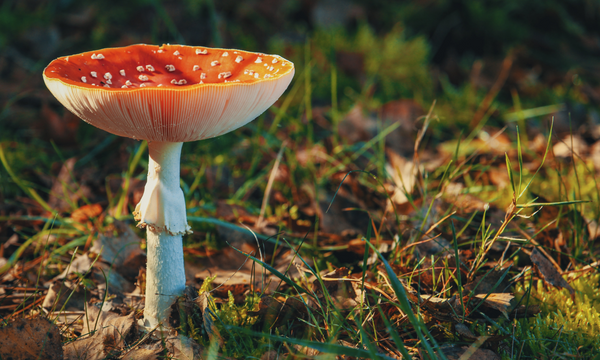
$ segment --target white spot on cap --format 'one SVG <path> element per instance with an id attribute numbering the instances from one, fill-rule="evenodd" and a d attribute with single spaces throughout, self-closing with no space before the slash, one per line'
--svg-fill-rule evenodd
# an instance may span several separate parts
<path id="1" fill-rule="evenodd" d="M 112 81 L 109 79 L 105 82 L 108 84 L 112 85 Z"/>
<path id="2" fill-rule="evenodd" d="M 92 54 L 91 57 L 91 59 L 104 59 L 104 55 L 102 54 Z"/>
<path id="3" fill-rule="evenodd" d="M 125 76 L 126 74 L 124 69 L 122 69 L 119 71 L 120 75 Z"/>
<path id="4" fill-rule="evenodd" d="M 254 77 L 258 79 L 259 78 L 259 74 L 257 71 L 255 74 L 254 72 Z"/>
<path id="5" fill-rule="evenodd" d="M 144 67 L 140 65 L 141 66 L 137 66 L 136 68 L 139 72 L 143 72 L 144 71 Z"/>
<path id="6" fill-rule="evenodd" d="M 271 65 L 268 69 L 270 70 L 268 71 L 273 71 L 274 69 L 273 65 L 272 67 Z"/>
<path id="7" fill-rule="evenodd" d="M 177 85 L 183 85 L 187 84 L 187 81 L 184 79 L 182 79 L 178 81 L 176 79 L 172 79 L 171 82 L 172 84 Z"/>
<path id="8" fill-rule="evenodd" d="M 176 51 L 172 54 L 175 56 L 179 56 L 180 55 L 179 51 Z"/>
<path id="9" fill-rule="evenodd" d="M 162 84 L 158 84 L 157 87 L 161 87 L 164 85 Z"/>
<path id="10" fill-rule="evenodd" d="M 236 63 L 239 63 L 244 60 L 242 56 L 237 56 L 235 60 Z"/>
<path id="11" fill-rule="evenodd" d="M 200 70 L 200 66 L 198 65 L 194 65 L 193 67 L 193 71 L 197 71 Z"/>
<path id="12" fill-rule="evenodd" d="M 272 61 L 273 64 L 276 64 L 278 61 L 275 57 Z"/>
<path id="13" fill-rule="evenodd" d="M 164 50 L 160 49 L 156 51 L 159 53 L 163 53 L 163 51 Z"/>
<path id="14" fill-rule="evenodd" d="M 128 79 L 125 83 L 126 85 L 131 86 L 132 84 Z"/>
<path id="15" fill-rule="evenodd" d="M 223 72 L 218 74 L 218 79 L 224 78 L 228 78 L 232 76 L 231 72 Z"/>
<path id="16" fill-rule="evenodd" d="M 211 66 L 215 66 L 220 65 L 219 61 L 215 61 L 217 60 L 211 62 Z"/>
<path id="17" fill-rule="evenodd" d="M 172 72 L 176 70 L 174 65 L 169 64 L 164 67 L 170 72 Z"/>
<path id="18" fill-rule="evenodd" d="M 110 87 L 108 84 L 104 84 L 103 87 L 107 88 L 111 88 Z"/>
<path id="19" fill-rule="evenodd" d="M 87 80 L 85 76 L 83 76 L 82 75 L 81 80 L 83 83 L 87 83 Z"/>
<path id="20" fill-rule="evenodd" d="M 97 78 L 97 73 L 95 71 L 91 71 L 90 74 L 92 77 Z"/>
<path id="21" fill-rule="evenodd" d="M 257 57 L 257 60 L 256 58 L 255 63 L 260 64 L 258 63 L 262 63 L 262 58 L 261 57 Z"/>
<path id="22" fill-rule="evenodd" d="M 224 52 L 222 55 L 222 57 L 227 57 L 229 55 L 228 52 Z"/>
<path id="23" fill-rule="evenodd" d="M 198 83 L 200 84 L 204 84 L 202 80 Z"/>
<path id="24" fill-rule="evenodd" d="M 154 72 L 155 70 L 155 68 L 151 65 L 146 65 L 146 69 L 151 72 Z"/>
<path id="25" fill-rule="evenodd" d="M 104 78 L 108 80 L 112 79 L 112 74 L 111 74 L 108 72 L 104 74 Z"/>
<path id="26" fill-rule="evenodd" d="M 264 76 L 265 80 L 267 78 L 269 78 L 273 76 L 270 74 L 265 74 Z"/>
<path id="27" fill-rule="evenodd" d="M 144 75 L 139 75 L 139 77 L 138 77 L 140 81 L 148 81 L 148 76 Z"/>
<path id="28" fill-rule="evenodd" d="M 197 55 L 204 55 L 208 54 L 208 53 L 207 49 L 202 50 L 200 49 L 196 49 L 195 51 Z"/>
<path id="29" fill-rule="evenodd" d="M 141 85 L 140 83 L 140 87 L 146 87 L 146 84 L 142 83 Z"/>
<path id="30" fill-rule="evenodd" d="M 200 78 L 202 79 L 206 79 L 206 73 L 201 73 Z"/>
<path id="31" fill-rule="evenodd" d="M 122 88 L 128 88 L 128 86 L 126 85 L 122 85 L 121 89 Z"/>

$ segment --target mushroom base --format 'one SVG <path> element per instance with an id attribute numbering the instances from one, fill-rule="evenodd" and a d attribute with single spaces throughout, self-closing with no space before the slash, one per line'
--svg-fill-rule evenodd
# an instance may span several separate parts
<path id="1" fill-rule="evenodd" d="M 182 235 L 170 235 L 164 232 L 159 233 L 147 228 L 147 251 L 146 294 L 144 313 L 144 326 L 154 328 L 159 322 L 163 322 L 163 326 L 170 326 L 166 322 L 169 317 L 172 304 L 176 301 L 177 297 L 182 295 L 185 288 L 186 279 L 185 276 L 183 252 L 182 239 Z"/>

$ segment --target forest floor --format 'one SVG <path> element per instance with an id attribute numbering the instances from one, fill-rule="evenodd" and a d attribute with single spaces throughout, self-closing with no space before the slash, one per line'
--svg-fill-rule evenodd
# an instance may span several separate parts
<path id="1" fill-rule="evenodd" d="M 382 29 L 362 22 L 348 29 L 319 29 L 318 7 L 311 8 L 316 28 L 302 34 L 288 33 L 264 43 L 252 40 L 260 31 L 231 40 L 246 25 L 219 25 L 219 15 L 244 20 L 247 13 L 208 7 L 210 38 L 194 38 L 197 28 L 180 25 L 195 6 L 179 4 L 167 12 L 159 1 L 140 8 L 159 23 L 150 35 L 130 24 L 130 32 L 108 27 L 114 19 L 87 2 L 59 16 L 59 10 L 42 1 L 46 15 L 24 12 L 16 3 L 0 9 L 0 17 L 20 15 L 25 25 L 14 32 L 26 45 L 1 38 L 0 79 L 0 359 L 266 359 L 444 359 L 600 359 L 600 189 L 596 177 L 600 171 L 600 70 L 585 57 L 598 51 L 585 34 L 577 38 L 592 51 L 567 51 L 544 63 L 526 43 L 518 43 L 499 55 L 455 56 L 424 35 L 412 35 L 401 23 Z M 132 213 L 144 189 L 148 163 L 146 142 L 120 138 L 89 126 L 63 108 L 45 87 L 40 73 L 51 58 L 91 49 L 84 44 L 87 39 L 99 47 L 139 42 L 199 42 L 281 54 L 296 64 L 296 75 L 289 89 L 270 110 L 245 127 L 215 139 L 184 144 L 180 176 L 193 233 L 183 238 L 188 289 L 176 303 L 169 323 L 149 331 L 137 325 L 144 309 L 146 248 L 144 230 L 137 228 Z M 383 15 L 367 7 L 347 5 L 349 14 Z M 269 22 L 269 12 L 263 8 L 261 21 Z M 121 14 L 130 19 L 135 9 Z"/>

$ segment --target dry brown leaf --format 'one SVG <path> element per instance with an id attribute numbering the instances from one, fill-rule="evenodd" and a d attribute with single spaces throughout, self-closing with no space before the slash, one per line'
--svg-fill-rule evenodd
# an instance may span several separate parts
<path id="1" fill-rule="evenodd" d="M 102 342 L 102 338 L 98 336 L 98 337 L 83 338 L 67 344 L 63 347 L 65 360 L 99 360 L 104 359 L 107 355 L 104 351 L 104 345 Z"/>
<path id="2" fill-rule="evenodd" d="M 283 325 L 288 325 L 292 322 L 297 322 L 298 319 L 307 319 L 309 318 L 307 307 L 303 302 L 293 297 L 290 297 L 282 301 L 269 296 L 262 296 L 258 305 L 260 310 L 248 312 L 248 315 L 253 316 L 258 316 L 258 320 L 264 330 L 273 329 Z M 299 329 L 289 330 L 295 333 Z M 304 330 L 304 326 L 300 325 L 301 329 L 300 331 Z"/>
<path id="3" fill-rule="evenodd" d="M 344 279 L 348 274 L 348 268 L 342 267 L 323 275 L 320 282 L 316 277 L 313 281 L 313 287 L 316 294 L 320 299 L 330 298 L 338 309 L 347 310 L 354 308 L 360 300 L 351 282 L 344 281 Z"/>
<path id="4" fill-rule="evenodd" d="M 87 315 L 83 320 L 83 334 L 94 334 L 90 337 L 100 337 L 106 347 L 119 348 L 129 342 L 136 333 L 137 327 L 133 312 L 126 316 L 120 316 L 114 313 L 102 311 L 95 306 L 87 306 Z"/>
<path id="5" fill-rule="evenodd" d="M 513 294 L 505 293 L 492 293 L 488 295 L 486 294 L 478 294 L 474 297 L 484 301 L 483 307 L 484 306 L 492 308 L 501 312 L 508 318 L 508 312 L 512 305 L 511 303 L 514 298 Z"/>
<path id="6" fill-rule="evenodd" d="M 553 150 L 554 156 L 559 157 L 570 157 L 573 153 L 577 155 L 582 156 L 587 152 L 588 147 L 586 142 L 581 136 L 577 135 L 568 135 L 559 142 L 554 145 Z"/>
<path id="7" fill-rule="evenodd" d="M 159 359 L 155 352 L 155 351 L 148 349 L 142 348 L 138 348 L 128 353 L 121 358 L 124 360 L 157 360 Z"/>
<path id="8" fill-rule="evenodd" d="M 57 311 L 62 309 L 67 310 L 83 310 L 86 302 L 93 296 L 81 286 L 77 286 L 70 281 L 57 281 L 52 284 L 47 293 L 42 304 L 45 309 L 53 309 Z"/>
<path id="9" fill-rule="evenodd" d="M 94 218 L 101 214 L 103 210 L 100 204 L 88 204 L 90 205 L 85 205 L 75 210 L 71 214 L 71 219 L 80 223 L 85 223 L 85 222 Z"/>
<path id="10" fill-rule="evenodd" d="M 196 302 L 201 309 L 204 328 L 208 335 L 211 342 L 216 341 L 221 345 L 223 344 L 223 340 L 218 329 L 215 325 L 211 310 L 210 309 L 210 298 L 208 293 L 202 293 L 196 300 Z"/>
<path id="11" fill-rule="evenodd" d="M 69 264 L 67 266 L 63 272 L 55 277 L 53 280 L 54 281 L 66 278 L 69 275 L 74 273 L 85 274 L 92 269 L 93 261 L 87 254 L 83 254 L 85 255 L 80 255 L 76 256 L 74 260 Z"/>
<path id="12" fill-rule="evenodd" d="M 568 290 L 572 295 L 576 291 L 565 281 L 556 267 L 543 255 L 535 247 L 530 256 L 531 259 L 546 282 L 554 286 L 564 288 Z"/>
<path id="13" fill-rule="evenodd" d="M 122 316 L 112 313 L 101 311 L 95 306 L 89 306 L 86 312 L 86 316 L 83 320 L 83 335 L 89 334 L 89 337 L 83 338 L 70 343 L 64 346 L 65 359 L 90 360 L 98 360 L 103 359 L 117 353 L 127 344 L 131 341 L 136 334 L 137 324 L 134 317 L 134 312 L 127 316 Z"/>
<path id="14" fill-rule="evenodd" d="M 171 337 L 166 339 L 166 345 L 170 355 L 173 359 L 184 360 L 192 360 L 201 359 L 202 353 L 202 348 L 194 340 L 182 335 L 175 337 Z"/>
<path id="15" fill-rule="evenodd" d="M 455 329 L 458 335 L 462 336 L 464 338 L 471 340 L 476 340 L 477 336 L 473 334 L 469 328 L 463 323 L 459 323 L 455 324 Z"/>
<path id="16" fill-rule="evenodd" d="M 0 330 L 0 359 L 24 360 L 33 359 L 46 359 L 50 360 L 59 359 L 63 359 L 63 350 L 61 344 L 61 338 L 59 330 L 54 324 L 47 319 L 42 317 L 38 317 L 33 319 L 20 319 L 1 329 Z"/>
<path id="17" fill-rule="evenodd" d="M 466 284 L 464 287 L 465 290 L 474 294 L 480 294 L 497 293 L 506 291 L 510 286 L 507 275 L 501 282 L 500 280 L 506 271 L 502 269 L 495 269 L 491 271 L 482 275 L 478 276 L 472 281 Z"/>
<path id="18" fill-rule="evenodd" d="M 112 267 L 127 279 L 132 280 L 138 275 L 140 267 L 143 267 L 146 262 L 146 254 L 140 247 L 141 240 L 127 224 L 116 220 L 104 233 L 99 235 L 98 239 L 94 243 L 90 250 L 91 251 L 100 255 L 102 260 L 112 265 Z"/>
<path id="19" fill-rule="evenodd" d="M 417 168 L 413 162 L 397 154 L 391 149 L 387 149 L 386 152 L 390 162 L 386 166 L 386 170 L 391 176 L 395 186 L 393 194 L 391 196 L 391 200 L 396 204 L 403 204 L 408 202 L 407 194 L 411 194 L 417 182 Z"/>

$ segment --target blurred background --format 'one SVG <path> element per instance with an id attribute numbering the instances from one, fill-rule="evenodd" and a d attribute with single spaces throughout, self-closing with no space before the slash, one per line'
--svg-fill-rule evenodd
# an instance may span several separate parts
<path id="1" fill-rule="evenodd" d="M 424 142 L 429 146 L 476 131 L 507 126 L 514 131 L 517 124 L 525 141 L 547 131 L 550 118 L 555 117 L 554 129 L 560 136 L 574 132 L 583 146 L 593 144 L 599 138 L 600 66 L 600 1 L 519 0 L 487 1 L 451 0 L 391 1 L 375 0 L 218 0 L 133 0 L 129 1 L 53 0 L 3 0 L 0 5 L 0 140 L 12 170 L 31 186 L 49 192 L 68 158 L 72 169 L 87 169 L 76 175 L 91 202 L 111 202 L 111 191 L 118 191 L 122 180 L 117 174 L 124 172 L 141 143 L 116 137 L 85 124 L 63 108 L 46 89 L 41 76 L 43 68 L 56 57 L 108 47 L 140 43 L 173 43 L 231 48 L 280 54 L 296 63 L 296 77 L 289 90 L 289 104 L 279 104 L 245 128 L 220 138 L 185 145 L 183 175 L 193 177 L 198 166 L 219 166 L 237 156 L 239 161 L 250 161 L 245 177 L 259 173 L 275 155 L 284 138 L 301 145 L 321 142 L 330 147 L 329 135 L 336 133 L 345 144 L 366 142 L 392 123 L 400 123 L 388 137 L 387 145 L 400 155 L 411 156 L 419 122 L 435 102 L 436 125 L 430 127 Z M 0 166 L 0 212 L 7 214 L 22 208 L 24 202 L 14 201 L 24 193 Z M 236 195 L 240 170 L 226 167 L 212 179 L 224 186 L 211 188 L 223 199 Z M 273 151 L 265 160 L 253 160 L 245 151 L 244 138 Z M 143 188 L 144 169 L 133 173 L 131 189 Z M 200 190 L 199 199 L 212 197 L 207 190 Z M 263 193 L 256 191 L 256 200 L 259 204 Z"/>

